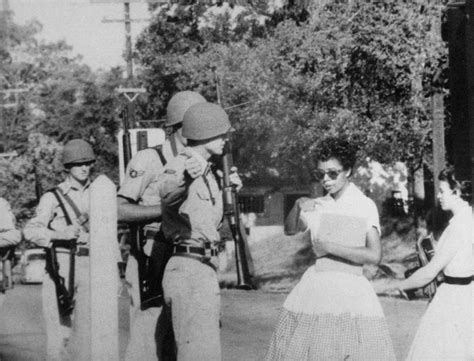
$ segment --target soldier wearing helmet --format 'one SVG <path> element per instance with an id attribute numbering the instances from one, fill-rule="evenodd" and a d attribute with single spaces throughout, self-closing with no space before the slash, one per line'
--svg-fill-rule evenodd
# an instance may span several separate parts
<path id="1" fill-rule="evenodd" d="M 210 160 L 222 155 L 226 139 L 231 128 L 227 114 L 219 105 L 208 103 L 199 103 L 190 107 L 184 115 L 182 135 L 188 139 L 188 146 L 181 155 L 168 164 L 162 178 L 160 192 L 162 198 L 163 218 L 162 228 L 166 238 L 174 241 L 173 255 L 166 266 L 163 284 L 165 305 L 163 315 L 172 315 L 174 332 L 176 341 L 178 361 L 200 360 L 213 361 L 221 361 L 220 332 L 219 328 L 220 306 L 219 286 L 216 273 L 217 265 L 217 243 L 220 237 L 218 232 L 223 216 L 223 202 L 220 181 Z M 203 171 L 196 173 L 188 167 L 186 161 L 188 157 L 194 157 L 201 162 Z M 239 188 L 243 186 L 237 173 L 232 173 L 230 181 Z"/>
<path id="2" fill-rule="evenodd" d="M 87 322 L 87 315 L 83 315 L 88 309 L 88 305 L 84 302 L 89 298 L 84 295 L 88 292 L 89 284 L 88 270 L 89 266 L 88 247 L 89 239 L 88 222 L 90 181 L 92 164 L 97 160 L 90 144 L 80 139 L 73 139 L 65 144 L 62 154 L 62 161 L 66 174 L 65 180 L 52 190 L 43 194 L 36 209 L 35 216 L 27 222 L 23 231 L 25 239 L 41 247 L 50 247 L 52 241 L 59 240 L 71 241 L 76 239 L 78 245 L 83 251 L 77 259 L 75 265 L 75 278 L 76 299 L 82 301 L 76 302 L 74 312 L 80 313 L 82 317 L 73 317 L 73 323 L 71 328 L 61 325 L 59 317 L 56 295 L 55 284 L 47 274 L 44 279 L 42 289 L 42 298 L 43 312 L 46 323 L 47 345 L 47 360 L 64 360 L 74 356 L 79 350 L 74 349 L 75 341 L 71 336 L 71 330 L 77 328 L 80 322 Z M 59 268 L 62 275 L 67 279 L 69 267 L 69 253 L 67 249 L 57 250 Z"/>
<path id="3" fill-rule="evenodd" d="M 163 146 L 141 150 L 133 156 L 126 168 L 126 173 L 118 194 L 118 218 L 120 222 L 145 224 L 143 233 L 149 241 L 144 248 L 153 261 L 159 264 L 163 254 L 171 252 L 171 246 L 160 237 L 161 199 L 159 195 L 159 178 L 164 170 L 165 163 L 172 161 L 184 148 L 186 140 L 182 135 L 182 123 L 184 114 L 190 106 L 207 101 L 199 93 L 192 91 L 182 91 L 173 95 L 167 106 L 167 120 L 165 126 L 170 129 L 170 134 Z M 129 256 L 126 271 L 126 278 L 130 285 L 129 293 L 132 299 L 132 305 L 130 309 L 130 339 L 126 353 L 126 360 L 141 360 L 146 361 L 160 359 L 171 360 L 175 358 L 171 325 L 155 333 L 158 317 L 161 311 L 161 307 L 153 307 L 142 310 L 140 306 L 140 295 L 138 285 L 138 264 L 136 259 Z M 192 157 L 187 162 L 191 172 L 198 174 L 202 165 Z M 157 265 L 156 270 L 157 283 L 160 287 L 164 266 Z M 171 332 L 169 335 L 167 329 Z"/>

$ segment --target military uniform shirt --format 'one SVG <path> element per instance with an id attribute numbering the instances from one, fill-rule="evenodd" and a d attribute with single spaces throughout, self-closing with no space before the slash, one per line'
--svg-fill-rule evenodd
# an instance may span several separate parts
<path id="1" fill-rule="evenodd" d="M 16 229 L 16 220 L 14 215 L 8 202 L 4 199 L 0 197 L 0 247 L 5 247 L 12 246 L 18 244 L 21 240 L 21 232 Z"/>
<path id="2" fill-rule="evenodd" d="M 209 242 L 213 245 L 219 240 L 220 236 L 218 231 L 223 215 L 223 207 L 222 192 L 209 164 L 196 152 L 196 157 L 201 160 L 205 171 L 204 175 L 192 180 L 185 171 L 184 164 L 187 156 L 181 155 L 168 164 L 165 171 L 161 188 L 163 221 L 163 231 L 167 239 L 172 239 L 177 244 L 202 247 Z"/>
<path id="3" fill-rule="evenodd" d="M 135 203 L 143 205 L 160 205 L 161 201 L 159 191 L 159 178 L 165 169 L 156 150 L 151 148 L 138 151 L 132 158 L 127 166 L 125 176 L 118 193 L 118 196 L 128 199 Z M 168 161 L 174 158 L 173 152 L 169 141 L 167 139 L 162 148 L 163 156 Z"/>
<path id="4" fill-rule="evenodd" d="M 60 232 L 67 227 L 66 218 L 55 196 L 52 192 L 47 192 L 41 198 L 36 210 L 35 216 L 27 223 L 24 229 L 24 233 L 25 239 L 42 246 L 47 246 L 52 239 L 55 231 Z M 69 196 L 82 214 L 88 214 L 90 201 L 90 181 L 81 189 L 77 186 L 69 175 L 65 181 L 58 185 L 64 194 Z M 77 222 L 77 218 L 73 210 L 66 200 L 62 200 L 72 222 Z M 78 241 L 83 243 L 87 241 L 87 235 L 81 226 L 80 236 Z"/>

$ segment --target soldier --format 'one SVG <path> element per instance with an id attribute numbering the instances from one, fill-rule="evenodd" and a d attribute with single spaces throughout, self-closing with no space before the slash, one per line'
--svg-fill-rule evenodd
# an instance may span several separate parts
<path id="1" fill-rule="evenodd" d="M 2 257 L 6 257 L 5 251 L 9 248 L 13 247 L 18 244 L 21 240 L 21 232 L 16 229 L 16 220 L 14 215 L 8 202 L 4 199 L 0 197 L 0 254 Z M 3 303 L 5 297 L 5 293 L 0 291 L 0 308 Z M 4 265 L 5 268 L 5 262 Z"/>
<path id="2" fill-rule="evenodd" d="M 163 282 L 165 305 L 165 314 L 171 317 L 177 346 L 177 356 L 179 361 L 192 361 L 196 360 L 221 361 L 220 332 L 219 328 L 220 310 L 220 300 L 219 287 L 216 273 L 217 265 L 217 248 L 216 243 L 220 237 L 218 232 L 223 216 L 223 203 L 220 182 L 210 162 L 211 157 L 222 156 L 227 134 L 231 129 L 227 114 L 219 105 L 208 103 L 200 103 L 190 107 L 183 117 L 183 136 L 188 139 L 188 146 L 182 155 L 169 162 L 163 175 L 160 190 L 163 208 L 163 231 L 166 238 L 174 241 L 173 255 L 166 266 Z M 186 159 L 191 156 L 197 158 L 201 162 L 203 171 L 197 173 L 187 168 Z M 242 186 L 238 173 L 231 173 L 230 180 L 238 189 Z"/>
<path id="3" fill-rule="evenodd" d="M 153 258 L 163 257 L 163 252 L 167 252 L 167 245 L 162 242 L 159 237 L 159 220 L 161 216 L 161 203 L 158 179 L 164 170 L 164 164 L 172 160 L 183 150 L 186 140 L 181 133 L 183 115 L 191 105 L 207 101 L 199 93 L 191 91 L 183 91 L 175 94 L 170 100 L 167 107 L 167 121 L 165 126 L 171 129 L 171 133 L 162 147 L 145 149 L 136 153 L 127 166 L 125 177 L 118 193 L 118 220 L 122 222 L 139 222 L 146 225 L 143 232 L 152 245 L 151 254 Z M 162 359 L 161 352 L 165 352 L 164 359 L 174 359 L 174 351 L 172 335 L 167 337 L 172 340 L 161 341 L 167 328 L 156 330 L 157 320 L 162 307 L 152 307 L 144 310 L 140 310 L 140 295 L 138 283 L 138 264 L 136 259 L 129 256 L 126 271 L 126 278 L 130 286 L 129 292 L 131 296 L 132 305 L 130 311 L 130 340 L 126 353 L 126 360 L 140 360 L 144 361 Z M 194 172 L 199 172 L 200 163 L 190 158 L 187 165 Z M 158 269 L 156 276 L 160 284 L 162 275 Z M 163 343 L 172 349 L 163 351 L 161 347 Z M 145 249 L 151 245 L 147 244 Z"/>
<path id="4" fill-rule="evenodd" d="M 91 168 L 96 159 L 91 145 L 80 139 L 75 139 L 68 142 L 63 148 L 62 161 L 67 174 L 66 179 L 53 190 L 47 192 L 42 196 L 36 209 L 36 214 L 26 225 L 24 229 L 25 239 L 41 247 L 52 247 L 52 241 L 62 240 L 68 242 L 77 241 L 78 252 L 75 254 L 79 257 L 75 261 L 75 287 L 76 291 L 74 313 L 71 328 L 61 324 L 57 304 L 55 284 L 52 279 L 54 275 L 46 276 L 43 283 L 42 292 L 43 313 L 46 322 L 47 344 L 47 360 L 89 359 L 87 351 L 81 345 L 81 338 L 86 335 L 90 314 L 88 306 L 89 298 L 89 258 L 88 245 L 89 241 L 88 218 Z M 68 249 L 57 249 L 57 259 L 61 275 L 67 279 L 68 275 L 70 255 Z"/>

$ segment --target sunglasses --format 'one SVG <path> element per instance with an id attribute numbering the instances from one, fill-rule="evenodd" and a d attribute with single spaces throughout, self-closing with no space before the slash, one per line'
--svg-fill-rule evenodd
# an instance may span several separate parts
<path id="1" fill-rule="evenodd" d="M 342 169 L 336 170 L 332 170 L 324 171 L 320 169 L 318 169 L 313 172 L 313 176 L 318 180 L 320 180 L 324 179 L 325 175 L 329 175 L 327 176 L 332 180 L 336 180 L 339 175 L 340 174 L 345 171 Z"/>

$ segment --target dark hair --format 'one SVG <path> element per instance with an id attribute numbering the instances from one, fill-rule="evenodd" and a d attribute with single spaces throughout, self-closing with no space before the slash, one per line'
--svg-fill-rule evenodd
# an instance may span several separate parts
<path id="1" fill-rule="evenodd" d="M 358 147 L 353 143 L 349 142 L 346 138 L 342 137 L 329 137 L 322 140 L 317 146 L 315 150 L 315 155 L 316 161 L 326 161 L 332 158 L 337 159 L 341 164 L 345 170 L 352 169 L 356 163 Z"/>
<path id="2" fill-rule="evenodd" d="M 443 169 L 443 170 L 439 173 L 438 180 L 447 182 L 450 188 L 450 189 L 454 191 L 459 190 L 460 194 L 463 195 L 470 193 L 469 184 L 470 183 L 466 182 L 460 181 L 456 179 L 455 170 L 455 169 L 451 167 Z"/>

